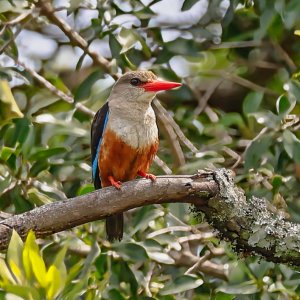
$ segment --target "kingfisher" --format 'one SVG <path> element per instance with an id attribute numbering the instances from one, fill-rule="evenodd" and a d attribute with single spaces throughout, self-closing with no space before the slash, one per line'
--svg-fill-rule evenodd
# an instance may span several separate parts
<path id="1" fill-rule="evenodd" d="M 170 89 L 181 86 L 181 83 L 158 80 L 156 75 L 150 71 L 133 71 L 126 73 L 118 79 L 114 85 L 106 102 L 97 112 L 92 122 L 91 133 L 92 175 L 95 189 L 99 189 L 103 187 L 112 186 L 120 190 L 123 182 L 135 179 L 137 175 L 155 182 L 156 176 L 148 173 L 149 168 L 157 152 L 159 143 L 158 136 L 158 131 L 155 114 L 151 104 L 157 92 Z M 117 240 L 121 240 L 123 236 L 123 213 L 118 213 L 110 216 L 106 218 L 106 231 L 108 240 L 112 241 Z"/>

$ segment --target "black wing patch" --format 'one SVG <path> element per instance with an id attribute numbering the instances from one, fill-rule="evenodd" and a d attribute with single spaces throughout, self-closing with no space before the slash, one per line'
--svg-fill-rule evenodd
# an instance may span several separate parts
<path id="1" fill-rule="evenodd" d="M 98 165 L 98 159 L 99 151 L 101 146 L 103 133 L 105 129 L 108 120 L 109 110 L 108 102 L 106 102 L 98 111 L 95 116 L 92 123 L 91 132 L 91 143 L 92 165 L 92 175 L 95 188 L 97 189 L 101 188 L 101 182 Z"/>

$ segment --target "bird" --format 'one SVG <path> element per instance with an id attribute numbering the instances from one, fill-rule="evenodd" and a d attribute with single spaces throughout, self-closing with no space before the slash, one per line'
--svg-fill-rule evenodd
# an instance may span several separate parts
<path id="1" fill-rule="evenodd" d="M 172 89 L 181 86 L 182 83 L 159 80 L 153 72 L 149 71 L 140 70 L 136 71 L 127 72 L 116 81 L 106 102 L 96 113 L 92 122 L 91 133 L 92 177 L 95 189 L 112 186 L 120 190 L 123 182 L 133 180 L 138 176 L 155 181 L 155 175 L 147 173 L 151 164 L 157 152 L 159 141 L 155 114 L 151 104 L 157 92 Z M 106 234 L 109 241 L 121 240 L 123 236 L 123 212 L 106 217 Z"/>

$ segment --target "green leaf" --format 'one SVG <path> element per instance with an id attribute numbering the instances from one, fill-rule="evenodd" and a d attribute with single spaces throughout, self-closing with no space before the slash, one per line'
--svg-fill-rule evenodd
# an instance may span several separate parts
<path id="1" fill-rule="evenodd" d="M 231 295 L 220 292 L 219 291 L 216 295 L 215 300 L 231 300 L 236 299 L 236 296 L 235 295 Z"/>
<path id="2" fill-rule="evenodd" d="M 120 56 L 120 54 L 122 47 L 116 38 L 113 34 L 110 34 L 109 37 L 109 44 L 112 55 L 113 58 L 118 59 Z"/>
<path id="3" fill-rule="evenodd" d="M 283 133 L 283 145 L 286 152 L 291 159 L 293 157 L 293 153 L 294 135 L 289 130 L 285 130 Z"/>
<path id="4" fill-rule="evenodd" d="M 275 264 L 271 262 L 263 261 L 258 261 L 260 262 L 249 263 L 249 268 L 250 268 L 252 273 L 254 274 L 257 279 L 264 279 L 262 278 L 275 267 Z"/>
<path id="5" fill-rule="evenodd" d="M 160 290 L 159 294 L 162 295 L 170 295 L 179 293 L 194 289 L 202 285 L 203 284 L 203 280 L 197 277 L 187 275 L 183 275 L 183 276 L 178 277 L 170 283 L 166 285 L 163 289 Z"/>
<path id="6" fill-rule="evenodd" d="M 18 285 L 6 284 L 2 287 L 7 293 L 11 294 L 16 295 L 22 298 L 22 299 L 31 300 L 33 299 L 36 300 L 42 299 L 37 289 L 36 289 L 32 286 Z"/>
<path id="7" fill-rule="evenodd" d="M 286 152 L 289 156 L 290 158 L 294 159 L 295 162 L 300 163 L 300 141 L 291 131 L 287 130 L 285 130 L 283 134 L 283 145 Z"/>
<path id="8" fill-rule="evenodd" d="M 35 96 L 30 99 L 30 105 L 27 112 L 27 115 L 30 116 L 37 114 L 40 112 L 41 112 L 47 108 L 50 108 L 50 106 L 59 103 L 60 99 L 58 96 L 50 94 L 49 91 L 42 91 L 44 92 L 36 93 Z M 61 103 L 63 103 L 62 100 Z"/>
<path id="9" fill-rule="evenodd" d="M 284 117 L 291 112 L 294 107 L 296 103 L 295 101 L 291 102 L 287 96 L 283 94 L 277 99 L 276 104 L 276 108 L 279 116 L 282 118 Z"/>
<path id="10" fill-rule="evenodd" d="M 278 191 L 281 186 L 283 182 L 283 180 L 282 176 L 279 175 L 275 175 L 272 179 L 272 183 L 273 189 L 272 188 L 273 193 L 278 192 Z"/>
<path id="11" fill-rule="evenodd" d="M 149 227 L 149 222 L 158 218 L 159 217 L 163 216 L 164 214 L 161 210 L 156 208 L 153 206 L 145 206 L 141 208 L 140 208 L 135 216 L 133 220 L 133 225 L 132 223 L 133 229 L 130 235 L 134 235 L 137 231 L 144 230 Z"/>
<path id="12" fill-rule="evenodd" d="M 0 80 L 2 80 L 11 81 L 12 79 L 12 74 L 11 76 L 10 72 L 6 72 L 6 71 L 2 69 L 4 68 L 0 68 Z"/>
<path id="13" fill-rule="evenodd" d="M 39 160 L 34 163 L 30 169 L 29 173 L 30 177 L 34 177 L 38 176 L 38 174 L 45 170 L 49 168 L 49 165 L 47 161 L 45 160 Z"/>
<path id="14" fill-rule="evenodd" d="M 240 128 L 244 128 L 245 126 L 244 120 L 243 119 L 239 113 L 237 113 L 231 112 L 233 113 L 228 113 L 221 118 L 220 123 L 227 127 L 229 127 L 235 125 L 239 127 Z"/>
<path id="15" fill-rule="evenodd" d="M 20 110 L 15 100 L 8 83 L 6 80 L 0 80 L 0 125 L 2 125 L 8 122 L 12 119 L 17 118 L 22 118 L 23 114 Z"/>
<path id="16" fill-rule="evenodd" d="M 1 160 L 6 161 L 8 160 L 13 153 L 15 153 L 15 149 L 13 148 L 3 146 L 1 150 L 0 155 Z"/>
<path id="17" fill-rule="evenodd" d="M 28 135 L 29 135 L 31 130 L 33 130 L 33 127 L 30 120 L 26 118 L 21 119 L 15 120 L 15 125 L 16 123 L 15 130 L 17 132 L 15 132 L 17 140 L 22 144 L 27 140 Z"/>
<path id="18" fill-rule="evenodd" d="M 33 187 L 29 189 L 28 190 L 27 192 L 28 198 L 33 204 L 40 206 L 49 203 L 53 202 L 51 198 L 47 195 L 46 194 L 41 192 L 36 188 Z"/>
<path id="19" fill-rule="evenodd" d="M 97 70 L 92 73 L 80 84 L 75 93 L 74 98 L 75 102 L 80 101 L 87 99 L 90 96 L 91 90 L 92 87 L 97 80 L 102 79 L 104 78 L 104 74 L 102 70 Z"/>
<path id="20" fill-rule="evenodd" d="M 80 57 L 77 63 L 75 68 L 76 70 L 77 71 L 81 69 L 82 65 L 83 62 L 85 57 L 86 57 L 86 53 L 83 53 Z"/>
<path id="21" fill-rule="evenodd" d="M 37 151 L 31 155 L 30 155 L 29 159 L 32 161 L 47 159 L 47 158 L 61 154 L 63 154 L 67 152 L 67 149 L 63 147 L 52 147 L 54 148 L 45 149 L 41 149 Z"/>
<path id="22" fill-rule="evenodd" d="M 33 273 L 36 279 L 40 285 L 41 286 L 45 288 L 47 286 L 46 275 L 46 269 L 44 261 L 40 254 L 38 245 L 36 243 L 35 235 L 33 231 L 29 231 L 25 244 L 23 254 L 23 261 L 26 272 L 26 274 L 29 274 L 28 278 L 31 278 L 31 274 Z"/>
<path id="23" fill-rule="evenodd" d="M 114 300 L 124 300 L 126 299 L 119 290 L 115 289 L 110 289 L 108 295 L 109 293 L 109 299 Z"/>
<path id="24" fill-rule="evenodd" d="M 248 170 L 254 168 L 254 169 L 259 167 L 260 165 L 261 160 L 266 156 L 269 150 L 269 148 L 273 143 L 273 141 L 272 136 L 268 135 L 256 140 L 253 140 L 250 145 L 247 149 L 245 155 L 245 169 Z"/>
<path id="25" fill-rule="evenodd" d="M 119 261 L 116 261 L 112 262 L 111 270 L 112 272 L 112 276 L 114 276 L 119 283 L 120 283 L 124 282 L 129 284 L 130 286 L 130 291 L 131 295 L 136 295 L 139 286 L 138 281 L 138 277 L 139 273 L 133 268 L 131 268 L 127 262 L 123 260 Z"/>
<path id="26" fill-rule="evenodd" d="M 247 115 L 247 114 L 256 112 L 258 109 L 262 101 L 264 94 L 260 92 L 251 92 L 249 93 L 248 93 L 243 102 L 243 113 Z"/>
<path id="27" fill-rule="evenodd" d="M 288 84 L 288 94 L 291 101 L 298 101 L 296 102 L 300 103 L 300 81 L 295 79 L 292 79 Z"/>
<path id="28" fill-rule="evenodd" d="M 92 184 L 87 184 L 85 185 L 80 187 L 78 191 L 77 192 L 77 196 L 80 196 L 91 192 L 95 190 L 94 185 Z"/>
<path id="29" fill-rule="evenodd" d="M 12 275 L 12 274 L 4 260 L 0 256 L 0 278 L 1 278 L 3 283 L 6 284 L 13 283 L 11 284 L 16 284 L 15 278 Z"/>
<path id="30" fill-rule="evenodd" d="M 6 258 L 11 269 L 14 275 L 17 279 L 19 283 L 22 283 L 24 279 L 23 268 L 22 257 L 22 253 L 24 245 L 22 240 L 18 234 L 14 229 L 13 231 L 9 245 Z"/>
<path id="31" fill-rule="evenodd" d="M 56 268 L 59 271 L 60 275 L 62 281 L 65 282 L 67 278 L 67 270 L 64 261 L 66 254 L 67 251 L 69 246 L 69 243 L 65 243 L 65 244 L 56 255 L 54 260 L 53 263 L 53 264 Z"/>
<path id="32" fill-rule="evenodd" d="M 114 251 L 115 249 L 122 258 L 123 256 L 123 259 L 132 261 L 136 262 L 140 261 L 144 261 L 149 258 L 148 257 L 146 250 L 141 246 L 137 244 L 133 243 L 121 243 L 113 245 Z"/>
<path id="33" fill-rule="evenodd" d="M 100 248 L 97 242 L 95 242 L 92 246 L 90 251 L 87 257 L 86 257 L 84 265 L 79 277 L 80 278 L 83 280 L 88 277 L 88 274 L 91 270 L 91 266 L 93 262 L 94 264 L 95 259 L 98 257 L 101 252 Z"/>
<path id="34" fill-rule="evenodd" d="M 175 260 L 170 256 L 166 253 L 162 252 L 157 252 L 147 251 L 147 253 L 150 259 L 159 263 L 166 264 L 174 265 L 175 264 Z"/>
<path id="35" fill-rule="evenodd" d="M 53 265 L 51 265 L 47 272 L 46 276 L 47 286 L 46 288 L 47 292 L 47 299 L 54 299 L 58 294 L 63 287 L 64 285 L 61 275 L 58 269 Z"/>
<path id="36" fill-rule="evenodd" d="M 233 285 L 228 285 L 221 287 L 217 288 L 217 292 L 218 291 L 228 294 L 241 295 L 248 295 L 257 293 L 259 290 L 259 289 L 256 283 L 252 281 L 246 281 L 248 282 L 243 282 L 239 284 Z"/>
<path id="37" fill-rule="evenodd" d="M 182 6 L 181 10 L 184 11 L 189 10 L 192 6 L 198 2 L 198 0 L 185 0 Z"/>
<path id="38" fill-rule="evenodd" d="M 120 54 L 124 54 L 125 53 L 136 45 L 139 41 L 139 37 L 135 31 L 131 29 L 128 29 L 123 27 L 120 32 L 118 38 L 118 40 L 122 46 L 122 48 L 120 52 Z"/>
<path id="39" fill-rule="evenodd" d="M 262 111 L 258 112 L 249 114 L 249 116 L 253 116 L 256 119 L 257 123 L 264 125 L 269 128 L 273 129 L 279 127 L 281 124 L 281 118 L 270 111 Z"/>

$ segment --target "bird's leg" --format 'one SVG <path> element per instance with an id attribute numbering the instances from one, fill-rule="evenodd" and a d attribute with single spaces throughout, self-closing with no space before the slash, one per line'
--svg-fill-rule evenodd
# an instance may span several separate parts
<path id="1" fill-rule="evenodd" d="M 148 179 L 152 180 L 150 181 L 154 181 L 156 180 L 156 176 L 152 174 L 149 174 L 145 172 L 140 170 L 137 174 L 142 177 Z"/>
<path id="2" fill-rule="evenodd" d="M 121 188 L 122 182 L 120 181 L 114 181 L 116 180 L 112 177 L 114 176 L 108 176 L 108 179 L 112 186 L 113 186 L 117 189 L 120 190 Z"/>

